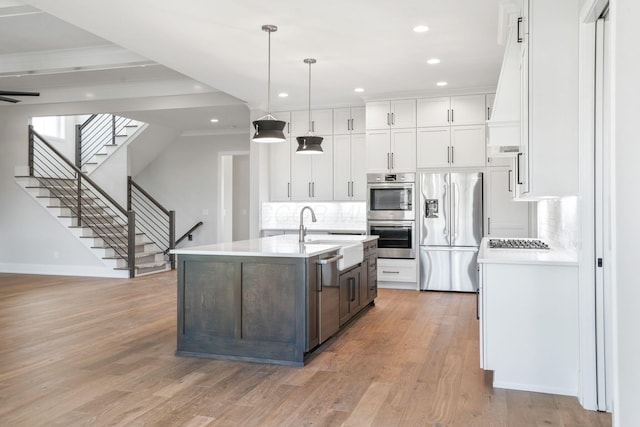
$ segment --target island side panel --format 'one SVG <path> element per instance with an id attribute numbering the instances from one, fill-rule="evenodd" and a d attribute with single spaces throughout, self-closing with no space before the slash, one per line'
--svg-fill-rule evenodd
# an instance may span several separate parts
<path id="1" fill-rule="evenodd" d="M 179 255 L 178 260 L 178 343 L 177 354 L 242 359 L 299 365 L 303 364 L 307 330 L 306 311 L 307 287 L 306 258 L 220 256 L 210 255 Z"/>

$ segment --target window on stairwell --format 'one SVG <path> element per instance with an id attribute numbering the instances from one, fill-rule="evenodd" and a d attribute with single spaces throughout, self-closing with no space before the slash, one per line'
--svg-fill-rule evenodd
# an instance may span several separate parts
<path id="1" fill-rule="evenodd" d="M 49 117 L 32 117 L 32 123 L 34 130 L 43 136 L 48 137 L 56 138 L 61 140 L 65 140 L 65 117 L 61 116 L 53 116 Z"/>

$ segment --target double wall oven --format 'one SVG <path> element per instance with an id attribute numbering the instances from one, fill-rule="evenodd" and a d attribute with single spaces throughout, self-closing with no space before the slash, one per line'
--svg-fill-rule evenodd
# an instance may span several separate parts
<path id="1" fill-rule="evenodd" d="M 382 258 L 401 258 L 414 259 L 416 255 L 415 208 L 415 174 L 411 173 L 403 174 L 367 174 L 367 212 L 368 234 L 379 236 L 378 245 L 378 256 Z"/>

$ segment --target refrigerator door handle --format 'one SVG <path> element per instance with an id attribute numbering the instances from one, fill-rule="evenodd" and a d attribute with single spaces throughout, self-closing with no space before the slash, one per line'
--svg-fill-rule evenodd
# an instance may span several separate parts
<path id="1" fill-rule="evenodd" d="M 457 206 L 459 201 L 457 200 L 458 194 L 457 184 L 455 182 L 451 184 L 451 203 L 452 209 L 451 207 L 452 212 L 451 223 L 451 236 L 452 244 L 456 240 L 457 236 L 458 220 L 458 211 Z"/>

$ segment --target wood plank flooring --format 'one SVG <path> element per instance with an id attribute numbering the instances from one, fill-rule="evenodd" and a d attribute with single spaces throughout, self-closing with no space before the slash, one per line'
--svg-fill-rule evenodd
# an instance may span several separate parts
<path id="1" fill-rule="evenodd" d="M 375 305 L 334 339 L 303 368 L 181 357 L 176 357 L 176 280 L 175 271 L 131 280 L 0 274 L 0 426 L 84 426 L 88 425 L 203 426 L 509 426 L 611 426 L 611 415 L 583 410 L 575 398 L 491 388 L 491 375 L 478 368 L 478 326 L 475 317 L 475 294 L 426 293 L 381 289 Z"/>

